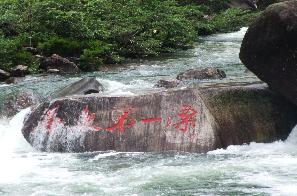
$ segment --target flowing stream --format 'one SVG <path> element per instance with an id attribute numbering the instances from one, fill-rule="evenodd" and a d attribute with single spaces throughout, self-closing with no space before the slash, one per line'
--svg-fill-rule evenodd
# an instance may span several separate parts
<path id="1" fill-rule="evenodd" d="M 297 195 L 297 127 L 286 141 L 278 141 L 270 144 L 252 143 L 248 145 L 231 146 L 224 150 L 220 149 L 203 154 L 168 152 L 164 153 L 141 153 L 101 152 L 75 154 L 71 153 L 46 153 L 36 151 L 26 142 L 21 133 L 22 123 L 30 108 L 20 112 L 11 119 L 0 119 L 0 195 L 140 195 Z M 193 49 L 181 52 L 172 57 L 167 57 L 162 59 L 146 60 L 130 63 L 124 67 L 106 71 L 65 77 L 59 76 L 31 76 L 16 85 L 0 85 L 0 100 L 8 94 L 20 90 L 33 90 L 44 96 L 48 95 L 58 89 L 87 75 L 95 76 L 104 85 L 106 95 L 132 95 L 145 92 L 158 90 L 154 85 L 160 79 L 174 79 L 178 73 L 191 68 L 214 66 L 225 70 L 228 78 L 218 81 L 202 81 L 201 84 L 214 83 L 246 83 L 259 82 L 255 76 L 247 71 L 240 62 L 238 55 L 241 42 L 246 29 L 244 28 L 235 33 L 221 34 L 201 38 Z"/>

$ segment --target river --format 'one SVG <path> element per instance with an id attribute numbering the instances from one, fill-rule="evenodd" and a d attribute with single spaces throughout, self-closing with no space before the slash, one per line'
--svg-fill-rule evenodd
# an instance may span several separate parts
<path id="1" fill-rule="evenodd" d="M 293 130 L 287 141 L 279 141 L 268 144 L 254 143 L 238 146 L 231 146 L 226 149 L 220 149 L 203 154 L 174 152 L 158 153 L 123 153 L 114 151 L 75 154 L 71 153 L 46 153 L 36 151 L 26 142 L 21 133 L 22 123 L 30 108 L 20 112 L 11 119 L 0 119 L 0 195 L 106 195 L 297 195 L 297 129 Z M 223 69 L 227 75 L 227 79 L 216 81 L 202 81 L 202 84 L 215 83 L 236 83 L 259 82 L 257 78 L 246 70 L 238 58 L 239 49 L 246 27 L 237 32 L 225 34 L 221 34 L 200 38 L 193 49 L 177 53 L 174 57 L 134 62 L 123 67 L 103 72 L 64 77 L 60 76 L 27 76 L 24 81 L 15 86 L 0 84 L 0 95 L 3 96 L 17 90 L 33 90 L 45 96 L 50 94 L 56 90 L 87 75 L 95 76 L 105 86 L 105 95 L 132 95 L 145 92 L 158 90 L 154 85 L 160 78 L 173 79 L 179 73 L 191 68 L 214 66 Z"/>

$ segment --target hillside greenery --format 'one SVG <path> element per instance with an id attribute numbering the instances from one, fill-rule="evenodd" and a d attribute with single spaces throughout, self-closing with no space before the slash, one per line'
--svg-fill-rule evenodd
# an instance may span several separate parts
<path id="1" fill-rule="evenodd" d="M 23 48 L 28 47 L 37 48 L 40 54 L 47 56 L 58 54 L 64 57 L 77 57 L 81 70 L 88 71 L 97 70 L 102 64 L 115 64 L 123 62 L 127 58 L 138 58 L 156 56 L 166 53 L 171 53 L 177 50 L 191 48 L 199 35 L 206 35 L 218 32 L 226 32 L 236 30 L 241 26 L 245 26 L 259 14 L 257 12 L 245 11 L 235 8 L 227 9 L 223 0 L 212 0 L 207 3 L 198 5 L 194 0 L 0 0 L 0 69 L 8 70 L 12 67 L 21 64 L 29 65 L 31 73 L 39 72 L 38 58 Z"/>

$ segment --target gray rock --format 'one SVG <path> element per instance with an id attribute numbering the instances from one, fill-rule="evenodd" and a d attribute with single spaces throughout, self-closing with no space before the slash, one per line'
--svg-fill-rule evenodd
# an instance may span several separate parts
<path id="1" fill-rule="evenodd" d="M 8 84 L 16 84 L 23 81 L 24 79 L 24 77 L 9 77 L 6 81 L 5 79 L 5 83 Z"/>
<path id="2" fill-rule="evenodd" d="M 58 98 L 67 96 L 78 95 L 85 95 L 94 93 L 98 93 L 104 90 L 104 88 L 102 84 L 97 81 L 95 77 L 86 77 L 74 83 L 73 83 L 54 93 L 53 94 L 50 99 Z"/>
<path id="3" fill-rule="evenodd" d="M 28 66 L 23 65 L 19 65 L 11 69 L 10 73 L 12 77 L 24 77 L 29 73 L 28 68 Z"/>
<path id="4" fill-rule="evenodd" d="M 286 1 L 286 2 L 274 4 L 268 7 L 263 13 L 249 28 L 243 40 L 240 52 L 240 58 L 245 66 L 273 89 L 278 91 L 294 103 L 297 104 L 297 13 L 297 1 Z"/>
<path id="5" fill-rule="evenodd" d="M 28 89 L 25 93 L 25 91 L 19 91 L 13 92 L 9 94 L 4 97 L 1 97 L 0 108 L 0 112 L 1 116 L 10 118 L 11 117 L 15 115 L 23 109 L 39 104 L 43 99 L 40 95 L 32 91 L 28 91 Z"/>
<path id="6" fill-rule="evenodd" d="M 219 69 L 211 67 L 207 67 L 209 68 L 197 69 L 192 69 L 188 70 L 185 72 L 178 74 L 177 79 L 180 80 L 189 80 L 193 79 L 196 80 L 213 79 L 222 79 L 226 77 L 226 76 L 225 72 Z"/>
<path id="7" fill-rule="evenodd" d="M 170 88 L 174 88 L 178 86 L 180 83 L 180 81 L 178 80 L 166 80 L 162 79 L 160 80 L 159 80 L 155 86 L 156 87 Z"/>
<path id="8" fill-rule="evenodd" d="M 80 71 L 80 70 L 76 64 L 70 61 L 66 58 L 64 58 L 56 54 L 54 54 L 50 57 L 41 58 L 41 60 L 40 67 L 46 71 L 55 69 L 59 70 L 61 74 L 72 74 L 79 73 Z"/>
<path id="9" fill-rule="evenodd" d="M 257 7 L 262 10 L 268 7 L 269 5 L 281 2 L 288 1 L 286 0 L 257 0 L 256 3 Z"/>
<path id="10" fill-rule="evenodd" d="M 230 8 L 231 7 L 239 8 L 247 10 L 255 10 L 257 9 L 256 0 L 231 0 L 227 2 L 227 4 Z"/>
<path id="11" fill-rule="evenodd" d="M 34 55 L 36 55 L 40 52 L 39 51 L 37 48 L 31 47 L 24 47 L 23 49 L 28 52 L 29 52 Z"/>
<path id="12" fill-rule="evenodd" d="M 212 87 L 201 89 L 193 89 L 174 90 L 129 97 L 101 97 L 97 95 L 78 96 L 62 98 L 41 104 L 26 118 L 22 132 L 27 141 L 38 150 L 47 151 L 75 152 L 115 150 L 119 151 L 152 151 L 159 152 L 173 150 L 191 152 L 205 152 L 219 148 L 225 148 L 230 145 L 238 145 L 253 142 L 269 142 L 286 139 L 297 121 L 297 111 L 295 106 L 278 95 L 262 86 L 240 86 L 220 88 Z"/>
<path id="13" fill-rule="evenodd" d="M 4 81 L 8 79 L 10 77 L 10 73 L 7 72 L 1 69 L 0 70 L 0 81 Z"/>

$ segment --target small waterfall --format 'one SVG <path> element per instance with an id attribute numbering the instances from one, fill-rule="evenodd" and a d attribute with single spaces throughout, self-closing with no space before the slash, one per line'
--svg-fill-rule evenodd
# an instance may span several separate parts
<path id="1" fill-rule="evenodd" d="M 2 119 L 0 122 L 0 153 L 2 156 L 5 155 L 9 156 L 11 154 L 15 152 L 17 152 L 32 151 L 32 147 L 28 143 L 23 136 L 21 132 L 22 127 L 25 116 L 31 111 L 30 108 L 28 108 L 21 111 L 13 117 L 10 121 Z"/>

